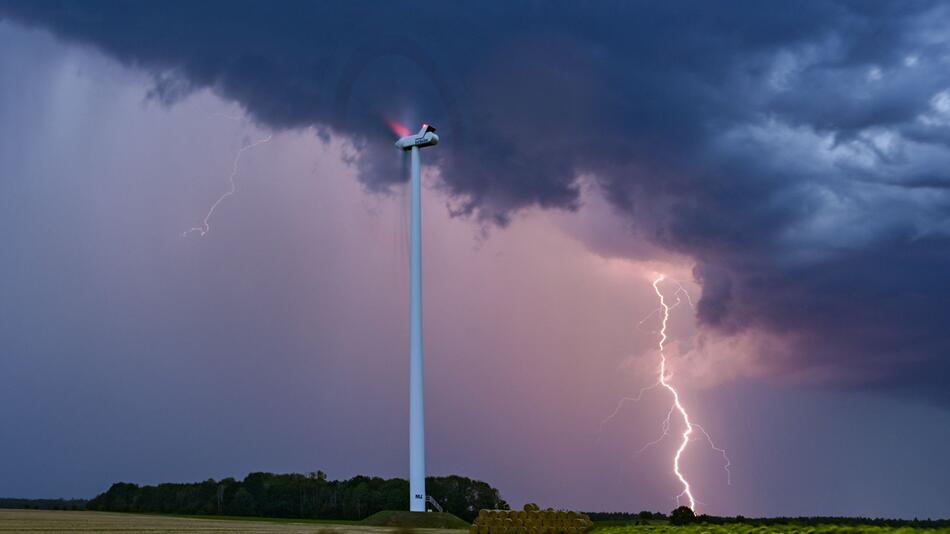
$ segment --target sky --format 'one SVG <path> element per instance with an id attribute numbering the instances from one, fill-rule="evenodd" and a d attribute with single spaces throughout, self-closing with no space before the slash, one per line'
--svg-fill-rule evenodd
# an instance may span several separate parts
<path id="1" fill-rule="evenodd" d="M 670 303 L 680 284 L 694 299 L 672 310 L 667 356 L 684 404 L 732 460 L 728 478 L 720 455 L 700 441 L 692 442 L 683 463 L 703 512 L 714 514 L 948 517 L 950 421 L 950 105 L 950 8 L 931 2 L 672 3 L 630 2 L 401 6 L 372 2 L 166 2 L 0 2 L 0 279 L 0 497 L 91 497 L 116 482 L 202 481 L 264 470 L 406 477 L 408 469 L 408 215 L 405 165 L 386 122 L 435 124 L 443 140 L 425 153 L 424 233 L 427 466 L 431 475 L 460 474 L 491 482 L 509 502 L 597 511 L 670 510 L 679 491 L 670 460 L 678 442 L 670 437 L 639 453 L 659 435 L 671 398 L 654 389 L 613 414 L 620 400 L 657 381 L 658 303 L 651 283 L 661 272 Z M 191 231 L 231 184 L 237 187 L 213 212 L 206 235 Z"/>

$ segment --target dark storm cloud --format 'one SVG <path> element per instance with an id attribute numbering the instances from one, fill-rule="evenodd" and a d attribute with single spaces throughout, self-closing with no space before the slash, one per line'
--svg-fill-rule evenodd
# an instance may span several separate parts
<path id="1" fill-rule="evenodd" d="M 48 28 L 63 38 L 94 45 L 124 62 L 155 73 L 154 98 L 171 103 L 193 89 L 208 87 L 242 104 L 259 121 L 277 129 L 314 125 L 347 134 L 366 146 L 391 143 L 380 118 L 425 118 L 440 126 L 447 142 L 433 156 L 441 159 L 442 179 L 459 212 L 503 224 L 518 209 L 529 206 L 576 208 L 579 199 L 577 176 L 591 174 L 648 240 L 697 259 L 696 275 L 705 287 L 698 314 L 705 326 L 728 332 L 761 331 L 787 341 L 794 369 L 825 369 L 833 382 L 917 391 L 946 402 L 950 397 L 941 383 L 950 376 L 950 338 L 943 327 L 950 318 L 950 199 L 947 195 L 950 129 L 949 11 L 924 2 L 748 2 L 723 6 L 705 2 L 540 3 L 469 5 L 433 3 L 418 11 L 394 3 L 261 3 L 0 2 L 1 12 L 21 23 Z M 400 177 L 388 160 L 360 159 L 363 182 L 380 189 Z"/>

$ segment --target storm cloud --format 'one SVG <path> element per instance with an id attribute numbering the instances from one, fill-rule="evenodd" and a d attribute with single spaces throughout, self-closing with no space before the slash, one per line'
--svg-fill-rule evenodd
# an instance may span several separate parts
<path id="1" fill-rule="evenodd" d="M 772 372 L 839 386 L 882 389 L 950 403 L 950 338 L 944 329 L 950 314 L 950 59 L 950 10 L 929 2 L 749 2 L 718 6 L 707 2 L 513 3 L 480 5 L 432 4 L 416 10 L 394 3 L 235 2 L 163 3 L 2 1 L 0 13 L 18 23 L 45 28 L 64 39 L 93 46 L 155 77 L 150 97 L 172 105 L 190 92 L 207 88 L 242 105 L 258 123 L 277 130 L 315 126 L 328 135 L 345 135 L 364 150 L 357 162 L 365 186 L 382 191 L 402 177 L 391 161 L 371 158 L 392 142 L 383 120 L 432 121 L 445 139 L 444 149 L 433 153 L 454 211 L 487 224 L 506 225 L 518 211 L 534 206 L 572 210 L 579 206 L 581 177 L 593 179 L 638 236 L 659 247 L 692 258 L 703 293 L 697 311 L 703 330 L 724 336 L 763 335 L 782 348 L 760 356 Z M 609 254 L 636 256 L 641 251 L 613 248 Z"/>

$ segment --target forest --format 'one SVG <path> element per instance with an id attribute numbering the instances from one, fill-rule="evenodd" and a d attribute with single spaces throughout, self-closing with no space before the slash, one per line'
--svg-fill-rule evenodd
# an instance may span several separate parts
<path id="1" fill-rule="evenodd" d="M 359 476 L 346 480 L 329 480 L 321 470 L 307 474 L 277 474 L 262 472 L 248 474 L 242 481 L 231 478 L 191 483 L 166 483 L 142 486 L 123 482 L 116 483 L 86 504 L 86 509 L 104 511 L 163 513 L 194 515 L 218 515 L 357 520 L 363 519 L 381 510 L 402 510 L 408 506 L 409 483 L 403 479 Z M 455 475 L 442 477 L 426 477 L 426 490 L 445 510 L 471 523 L 480 509 L 508 509 L 508 504 L 501 498 L 499 491 L 485 482 Z"/>

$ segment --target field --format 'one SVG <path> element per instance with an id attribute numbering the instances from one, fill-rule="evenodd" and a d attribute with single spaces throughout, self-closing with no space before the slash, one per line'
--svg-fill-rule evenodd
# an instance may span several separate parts
<path id="1" fill-rule="evenodd" d="M 860 534 L 948 533 L 950 529 L 917 529 L 908 527 L 896 528 L 869 526 L 849 526 L 829 525 L 807 526 L 784 525 L 758 526 L 739 524 L 729 525 L 699 525 L 681 526 L 657 525 L 610 527 L 599 528 L 595 530 L 595 534 L 639 534 L 658 533 L 673 534 L 761 534 L 769 533 L 790 534 Z"/>
<path id="2" fill-rule="evenodd" d="M 219 519 L 99 512 L 51 511 L 31 510 L 0 510 L 0 533 L 13 532 L 36 532 L 55 533 L 88 532 L 173 534 L 182 533 L 220 533 L 305 534 L 394 534 L 407 531 L 389 527 L 374 527 L 353 523 L 329 523 L 300 520 L 234 519 Z M 757 534 L 761 533 L 802 534 L 847 534 L 950 533 L 950 529 L 929 529 L 866 527 L 852 527 L 828 525 L 815 527 L 782 525 L 763 527 L 747 525 L 696 525 L 681 527 L 657 524 L 642 526 L 608 526 L 597 528 L 591 534 Z M 419 534 L 458 534 L 466 531 L 447 529 L 420 529 Z"/>
<path id="3" fill-rule="evenodd" d="M 238 519 L 240 520 L 193 518 L 154 515 L 80 511 L 16 510 L 0 509 L 0 532 L 43 532 L 47 533 L 96 532 L 107 532 L 115 534 L 134 533 L 170 534 L 187 533 L 213 533 L 312 534 L 392 534 L 396 532 L 396 528 L 363 526 L 357 523 L 330 523 L 299 520 Z M 441 529 L 424 529 L 425 534 L 458 534 L 465 531 Z"/>

